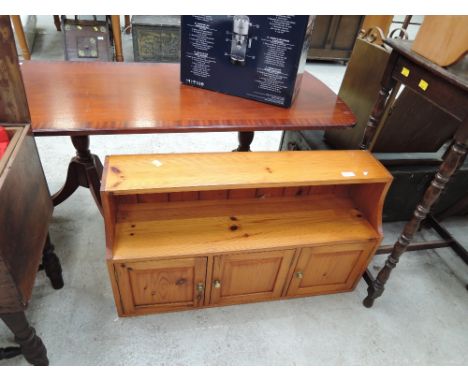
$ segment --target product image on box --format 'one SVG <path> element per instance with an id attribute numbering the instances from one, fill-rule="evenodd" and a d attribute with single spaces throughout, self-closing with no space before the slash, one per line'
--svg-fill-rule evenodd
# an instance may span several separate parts
<path id="1" fill-rule="evenodd" d="M 299 88 L 307 57 L 308 43 L 308 36 L 313 24 L 313 16 L 276 16 L 218 15 L 216 16 L 182 16 L 181 25 L 181 82 L 190 85 L 285 107 L 290 107 Z"/>
<path id="2" fill-rule="evenodd" d="M 250 40 L 248 39 L 248 35 L 250 19 L 246 16 L 233 16 L 233 29 L 232 33 L 231 54 L 231 63 L 236 64 L 244 65 L 246 56 L 247 45 Z"/>

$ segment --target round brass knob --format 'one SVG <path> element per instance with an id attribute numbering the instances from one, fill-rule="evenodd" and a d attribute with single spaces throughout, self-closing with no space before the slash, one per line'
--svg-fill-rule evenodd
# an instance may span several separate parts
<path id="1" fill-rule="evenodd" d="M 218 280 L 214 280 L 213 285 L 214 288 L 220 288 L 221 286 L 221 282 Z"/>
<path id="2" fill-rule="evenodd" d="M 299 279 L 302 279 L 304 275 L 303 276 L 303 272 L 300 271 L 295 273 L 295 277 Z"/>

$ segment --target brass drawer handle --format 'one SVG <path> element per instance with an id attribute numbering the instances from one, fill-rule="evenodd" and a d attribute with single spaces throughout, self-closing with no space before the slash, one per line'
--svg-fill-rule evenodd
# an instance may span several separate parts
<path id="1" fill-rule="evenodd" d="M 221 282 L 218 280 L 214 280 L 213 285 L 213 287 L 218 289 L 219 288 L 221 287 Z"/>
<path id="2" fill-rule="evenodd" d="M 201 301 L 203 297 L 204 287 L 204 283 L 199 283 L 196 285 L 197 295 L 197 299 L 199 302 Z"/>
<path id="3" fill-rule="evenodd" d="M 299 271 L 295 273 L 295 277 L 299 279 L 303 279 L 303 272 Z"/>

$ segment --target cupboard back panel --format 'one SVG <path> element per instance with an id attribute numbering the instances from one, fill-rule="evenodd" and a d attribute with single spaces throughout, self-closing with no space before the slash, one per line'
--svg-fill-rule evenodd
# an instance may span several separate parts
<path id="1" fill-rule="evenodd" d="M 163 202 L 176 202 L 185 201 L 208 200 L 250 199 L 260 199 L 278 197 L 302 196 L 320 194 L 334 194 L 344 196 L 348 196 L 350 185 L 332 185 L 329 186 L 293 187 L 261 188 L 224 190 L 179 192 L 167 193 L 121 195 L 115 196 L 119 204 L 131 204 Z"/>

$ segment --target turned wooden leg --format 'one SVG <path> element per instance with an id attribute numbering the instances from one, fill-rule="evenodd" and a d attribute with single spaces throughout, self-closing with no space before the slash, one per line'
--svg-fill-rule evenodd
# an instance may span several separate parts
<path id="1" fill-rule="evenodd" d="M 441 221 L 451 216 L 453 216 L 463 211 L 467 210 L 468 206 L 468 193 L 467 195 L 456 202 L 452 205 L 447 208 L 443 211 L 439 213 L 436 217 L 438 221 Z M 465 155 L 461 160 L 459 166 L 461 168 L 465 161 L 466 160 L 467 154 L 465 154 Z"/>
<path id="2" fill-rule="evenodd" d="M 43 252 L 42 264 L 44 269 L 47 276 L 50 280 L 53 288 L 56 289 L 61 289 L 64 285 L 62 274 L 62 270 L 59 258 L 57 256 L 54 251 L 54 247 L 50 240 L 50 236 L 48 233 L 46 243 L 44 247 Z"/>
<path id="3" fill-rule="evenodd" d="M 374 282 L 367 288 L 368 296 L 364 299 L 363 304 L 368 308 L 372 307 L 374 300 L 383 294 L 385 284 L 389 278 L 391 272 L 396 266 L 402 253 L 403 253 L 411 242 L 421 223 L 430 211 L 431 207 L 436 203 L 450 178 L 456 170 L 466 154 L 467 148 L 463 142 L 457 140 L 449 149 L 448 153 L 430 185 L 425 192 L 422 200 L 415 209 L 413 217 L 405 226 L 401 235 L 396 243 L 383 268 L 378 274 Z"/>
<path id="4" fill-rule="evenodd" d="M 58 15 L 53 15 L 54 21 L 55 26 L 57 31 L 61 31 L 61 23 L 60 16 Z"/>
<path id="5" fill-rule="evenodd" d="M 111 18 L 112 28 L 114 41 L 115 55 L 115 60 L 118 62 L 123 62 L 124 60 L 123 55 L 122 44 L 122 40 L 120 28 L 120 16 L 118 15 L 112 15 Z"/>
<path id="6" fill-rule="evenodd" d="M 16 36 L 18 40 L 18 42 L 22 51 L 23 59 L 26 60 L 30 60 L 31 58 L 30 50 L 29 49 L 21 20 L 20 16 L 18 15 L 11 15 L 11 20 L 13 24 Z"/>
<path id="7" fill-rule="evenodd" d="M 64 186 L 56 193 L 52 197 L 54 206 L 56 206 L 65 200 L 80 186 L 89 188 L 94 199 L 102 214 L 102 205 L 100 195 L 100 184 L 103 168 L 102 164 L 98 156 L 91 153 L 89 149 L 90 140 L 89 136 L 72 136 L 71 139 L 77 154 L 71 161 L 68 168 L 67 177 Z"/>
<path id="8" fill-rule="evenodd" d="M 386 108 L 390 93 L 395 87 L 397 83 L 392 77 L 392 71 L 398 57 L 398 53 L 392 53 L 389 58 L 381 83 L 381 88 L 370 115 L 365 129 L 363 138 L 361 142 L 360 149 L 367 150 L 372 142 Z"/>
<path id="9" fill-rule="evenodd" d="M 233 151 L 246 152 L 250 152 L 250 146 L 254 138 L 254 132 L 239 132 L 238 134 L 238 138 L 239 144 L 238 148 Z"/>
<path id="10" fill-rule="evenodd" d="M 29 363 L 39 366 L 47 366 L 49 362 L 46 349 L 41 339 L 36 334 L 34 328 L 29 325 L 24 312 L 17 312 L 15 313 L 4 313 L 0 314 L 0 317 L 5 323 L 15 336 L 15 340 L 20 346 L 22 354 Z"/>
<path id="11" fill-rule="evenodd" d="M 360 149 L 364 150 L 368 149 L 372 141 L 377 130 L 377 128 L 384 113 L 386 104 L 388 100 L 391 89 L 392 88 L 382 87 L 379 92 L 378 97 L 374 105 L 370 116 L 369 117 L 362 142 L 361 143 Z"/>

